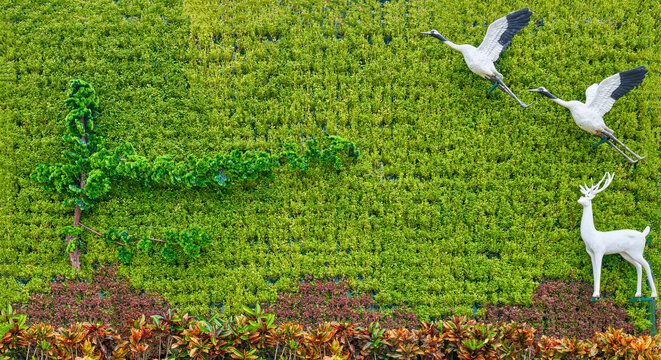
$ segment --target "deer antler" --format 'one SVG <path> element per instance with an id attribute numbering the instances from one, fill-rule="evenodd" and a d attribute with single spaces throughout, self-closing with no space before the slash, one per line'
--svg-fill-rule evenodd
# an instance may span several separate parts
<path id="1" fill-rule="evenodd" d="M 602 191 L 607 188 L 610 184 L 614 177 L 614 173 L 612 174 L 607 171 L 600 181 L 595 185 L 588 187 L 587 184 L 583 185 L 579 185 L 581 191 L 585 196 L 590 197 L 594 197 L 598 193 Z M 601 184 L 605 179 L 606 181 L 603 186 L 600 187 Z"/>

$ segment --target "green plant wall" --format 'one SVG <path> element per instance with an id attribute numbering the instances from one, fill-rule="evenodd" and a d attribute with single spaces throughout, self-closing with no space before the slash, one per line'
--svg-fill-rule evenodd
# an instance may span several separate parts
<path id="1" fill-rule="evenodd" d="M 178 268 L 157 259 L 138 256 L 121 270 L 138 288 L 158 290 L 171 303 L 189 311 L 207 312 L 209 299 L 226 312 L 240 311 L 242 305 L 274 300 L 278 291 L 291 290 L 304 275 L 348 278 L 358 292 L 371 292 L 379 304 L 410 304 L 422 318 L 471 313 L 481 302 L 529 303 L 532 292 L 542 279 L 567 278 L 571 272 L 591 282 L 591 266 L 579 233 L 581 213 L 579 185 L 608 171 L 617 173 L 611 186 L 593 200 L 596 227 L 601 230 L 653 227 L 646 253 L 653 269 L 661 272 L 661 219 L 659 182 L 661 158 L 659 3 L 627 0 L 616 5 L 580 3 L 567 6 L 557 1 L 512 2 L 426 1 L 135 1 L 12 2 L 0 14 L 0 182 L 0 222 L 5 230 L 0 237 L 0 288 L 0 305 L 26 300 L 30 291 L 43 291 L 53 275 L 73 276 L 58 228 L 71 224 L 71 215 L 60 206 L 61 196 L 45 193 L 28 175 L 39 163 L 60 162 L 68 81 L 76 77 L 92 83 L 100 99 L 100 125 L 111 149 L 126 139 L 149 160 L 166 153 L 179 162 L 189 154 L 206 157 L 236 149 L 279 152 L 285 144 L 334 134 L 355 142 L 362 157 L 339 173 L 316 169 L 303 174 L 286 168 L 268 184 L 245 184 L 227 191 L 146 188 L 128 183 L 113 188 L 110 198 L 87 214 L 87 225 L 104 229 L 125 226 L 137 236 L 157 236 L 189 226 L 199 227 L 216 240 L 205 256 Z M 644 64 L 650 70 L 643 84 L 616 102 L 604 119 L 622 141 L 646 159 L 634 167 L 606 145 L 590 148 L 597 139 L 578 129 L 567 110 L 525 89 L 543 86 L 564 100 L 583 100 L 586 87 L 613 74 Z M 531 107 L 525 110 L 500 91 L 485 99 L 490 84 L 469 72 L 460 54 L 419 32 L 435 29 L 455 43 L 480 44 L 489 22 L 523 6 L 534 11 L 532 22 L 517 35 L 498 63 L 508 86 Z M 618 256 L 606 257 L 601 289 L 623 301 L 635 292 L 635 269 Z M 96 264 L 118 260 L 103 240 L 86 233 L 82 277 Z"/>

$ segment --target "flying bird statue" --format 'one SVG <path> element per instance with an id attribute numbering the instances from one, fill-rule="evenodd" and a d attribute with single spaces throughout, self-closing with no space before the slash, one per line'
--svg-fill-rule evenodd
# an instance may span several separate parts
<path id="1" fill-rule="evenodd" d="M 593 135 L 600 137 L 602 140 L 594 145 L 606 142 L 621 154 L 630 162 L 635 164 L 644 158 L 639 156 L 625 145 L 613 135 L 613 130 L 607 127 L 602 118 L 612 107 L 615 101 L 627 93 L 641 83 L 644 79 L 647 71 L 643 65 L 633 69 L 621 72 L 606 78 L 600 83 L 596 83 L 587 88 L 586 93 L 586 102 L 584 103 L 575 100 L 571 101 L 564 101 L 556 97 L 543 87 L 535 88 L 528 91 L 537 92 L 549 98 L 553 101 L 570 110 L 572 116 L 576 124 L 585 131 Z M 612 142 L 613 141 L 620 145 L 627 151 L 631 153 L 635 158 L 634 160 Z"/>
<path id="2" fill-rule="evenodd" d="M 442 41 L 451 48 L 461 52 L 469 69 L 474 73 L 492 82 L 495 85 L 487 92 L 487 96 L 496 86 L 516 100 L 524 108 L 530 106 L 519 100 L 503 81 L 503 75 L 496 70 L 494 63 L 499 57 L 501 53 L 507 49 L 513 37 L 524 27 L 529 23 L 532 12 L 528 8 L 520 9 L 492 22 L 487 30 L 486 35 L 479 47 L 475 48 L 474 46 L 466 44 L 458 45 L 451 42 L 434 30 L 421 33 L 432 36 Z"/>

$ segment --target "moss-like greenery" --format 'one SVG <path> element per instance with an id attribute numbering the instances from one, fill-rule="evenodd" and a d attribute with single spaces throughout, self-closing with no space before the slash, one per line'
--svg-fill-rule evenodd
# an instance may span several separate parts
<path id="1" fill-rule="evenodd" d="M 189 154 L 210 157 L 233 150 L 280 151 L 285 145 L 333 134 L 355 142 L 362 156 L 339 174 L 323 170 L 300 171 L 284 167 L 270 184 L 247 183 L 222 192 L 210 189 L 149 189 L 125 183 L 112 188 L 107 201 L 86 214 L 102 230 L 129 223 L 130 234 L 160 236 L 191 224 L 216 239 L 206 255 L 181 268 L 144 256 L 119 269 L 139 288 L 157 290 L 170 303 L 192 312 L 208 311 L 209 299 L 228 312 L 237 312 L 243 305 L 275 299 L 279 291 L 293 290 L 304 275 L 348 278 L 357 292 L 374 294 L 377 304 L 410 304 L 421 319 L 449 314 L 472 314 L 475 303 L 528 303 L 539 279 L 567 278 L 572 271 L 591 280 L 591 265 L 578 231 L 581 214 L 578 186 L 609 171 L 617 173 L 612 185 L 593 201 L 596 228 L 603 230 L 652 227 L 646 256 L 654 270 L 661 271 L 661 255 L 659 71 L 660 36 L 657 27 L 661 4 L 627 0 L 616 5 L 580 3 L 566 6 L 557 1 L 512 2 L 362 1 L 134 1 L 43 2 L 20 0 L 3 7 L 0 17 L 0 225 L 0 305 L 23 301 L 57 275 L 73 276 L 59 229 L 71 224 L 71 211 L 59 206 L 65 196 L 45 193 L 28 175 L 40 164 L 61 162 L 66 92 L 70 79 L 79 78 L 93 84 L 99 97 L 99 128 L 111 149 L 130 141 L 137 153 L 151 160 L 166 153 L 174 161 L 184 161 Z M 524 90 L 542 85 L 561 98 L 583 100 L 586 87 L 613 74 L 643 64 L 650 70 L 644 83 L 615 103 L 604 120 L 620 139 L 646 159 L 634 168 L 608 146 L 589 147 L 596 139 L 577 128 L 567 110 Z M 489 84 L 468 71 L 460 54 L 419 32 L 435 28 L 453 42 L 479 45 L 490 21 L 527 5 L 534 12 L 532 22 L 517 35 L 498 63 L 508 85 L 531 108 L 523 109 L 501 92 L 484 99 Z M 613 293 L 620 302 L 635 293 L 635 269 L 618 256 L 608 256 L 602 274 L 602 292 Z M 84 232 L 83 277 L 93 265 L 118 260 L 104 241 Z"/>

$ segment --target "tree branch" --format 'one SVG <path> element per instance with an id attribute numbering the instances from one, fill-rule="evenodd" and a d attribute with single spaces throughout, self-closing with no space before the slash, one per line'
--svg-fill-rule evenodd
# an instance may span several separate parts
<path id="1" fill-rule="evenodd" d="M 78 224 L 83 228 L 93 233 L 98 236 L 103 237 L 105 237 L 105 235 L 83 224 L 79 222 Z M 152 238 L 148 238 L 146 239 L 152 241 L 157 242 L 168 243 L 168 241 L 160 239 Z M 115 241 L 116 244 L 122 246 L 126 246 L 127 244 Z M 136 240 L 131 242 L 131 243 L 135 243 L 140 241 L 141 240 Z"/>
<path id="2" fill-rule="evenodd" d="M 101 237 L 105 237 L 103 236 L 105 235 L 95 230 L 90 228 L 79 222 L 79 225 L 85 229 Z"/>

